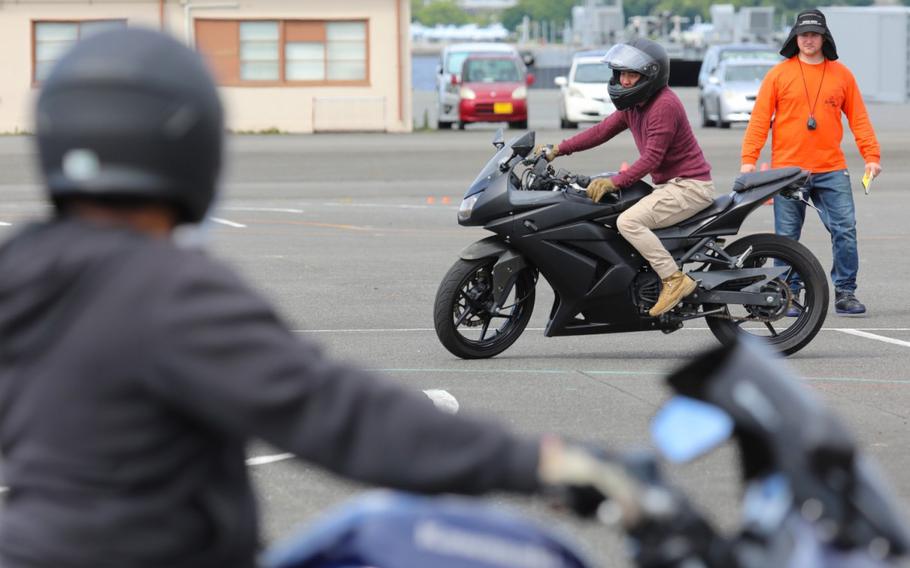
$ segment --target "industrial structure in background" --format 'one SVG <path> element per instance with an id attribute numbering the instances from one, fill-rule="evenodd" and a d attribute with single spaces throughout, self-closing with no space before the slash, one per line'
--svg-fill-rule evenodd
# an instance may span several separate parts
<path id="1" fill-rule="evenodd" d="M 836 6 L 820 8 L 826 16 L 827 24 L 836 42 L 840 59 L 853 73 L 867 101 L 906 103 L 910 98 L 910 30 L 910 7 L 892 6 L 848 7 Z"/>
<path id="2" fill-rule="evenodd" d="M 574 53 L 581 50 L 602 48 L 635 37 L 647 37 L 658 40 L 667 50 L 672 60 L 670 83 L 675 86 L 695 86 L 703 56 L 710 45 L 726 43 L 774 44 L 783 42 L 789 25 L 782 17 L 778 20 L 773 6 L 758 6 L 735 8 L 733 4 L 715 4 L 710 7 L 711 22 L 704 22 L 666 12 L 654 15 L 626 17 L 622 0 L 583 0 L 571 10 L 571 19 L 561 27 L 555 21 L 533 21 L 525 17 L 512 36 L 498 23 L 483 28 L 476 25 L 427 27 L 412 22 L 412 35 L 415 53 L 430 56 L 440 50 L 436 44 L 458 41 L 512 41 L 525 53 L 530 52 L 536 62 L 533 68 L 538 88 L 550 88 L 555 78 L 567 75 Z M 460 0 L 460 5 L 477 10 L 511 2 L 513 0 Z"/>

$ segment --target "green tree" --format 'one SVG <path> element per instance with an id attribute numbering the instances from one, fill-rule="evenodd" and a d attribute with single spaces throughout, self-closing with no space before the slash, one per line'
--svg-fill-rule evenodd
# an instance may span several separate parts
<path id="1" fill-rule="evenodd" d="M 434 26 L 438 24 L 449 25 L 462 25 L 470 22 L 471 18 L 458 4 L 455 0 L 435 0 L 425 3 L 421 0 L 411 0 L 412 16 L 412 20 L 417 21 L 426 26 Z"/>
<path id="2" fill-rule="evenodd" d="M 520 0 L 516 5 L 505 10 L 502 15 L 502 23 L 508 29 L 514 31 L 526 15 L 532 20 L 539 21 L 553 21 L 556 25 L 561 27 L 567 20 L 571 20 L 571 11 L 573 6 L 578 4 L 580 0 Z"/>

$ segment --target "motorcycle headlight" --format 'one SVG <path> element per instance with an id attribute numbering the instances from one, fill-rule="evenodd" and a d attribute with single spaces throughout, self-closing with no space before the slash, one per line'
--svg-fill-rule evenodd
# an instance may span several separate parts
<path id="1" fill-rule="evenodd" d="M 462 87 L 459 92 L 459 96 L 463 99 L 467 100 L 471 100 L 476 99 L 476 93 L 471 89 L 467 87 Z"/>
<path id="2" fill-rule="evenodd" d="M 511 95 L 513 99 L 525 99 L 527 96 L 527 88 L 524 86 L 522 86 L 517 88 L 513 91 Z"/>
<path id="3" fill-rule="evenodd" d="M 459 221 L 466 221 L 471 217 L 472 211 L 478 199 L 478 195 L 473 195 L 464 199 L 459 207 L 458 216 Z"/>

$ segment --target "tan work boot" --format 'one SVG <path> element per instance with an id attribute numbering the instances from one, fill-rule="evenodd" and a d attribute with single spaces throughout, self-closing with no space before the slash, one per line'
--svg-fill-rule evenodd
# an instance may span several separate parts
<path id="1" fill-rule="evenodd" d="M 662 288 L 658 299 L 656 303 L 649 311 L 649 315 L 656 317 L 667 312 L 677 305 L 681 300 L 693 292 L 697 287 L 697 282 L 680 271 L 678 271 L 662 281 Z"/>

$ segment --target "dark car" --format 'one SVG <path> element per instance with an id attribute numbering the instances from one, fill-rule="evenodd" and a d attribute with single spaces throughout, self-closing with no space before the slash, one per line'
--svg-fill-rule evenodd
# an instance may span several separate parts
<path id="1" fill-rule="evenodd" d="M 460 98 L 458 127 L 463 129 L 466 123 L 485 122 L 508 122 L 510 127 L 523 129 L 527 127 L 528 116 L 527 103 L 527 87 L 533 83 L 534 77 L 527 70 L 522 60 L 518 57 L 506 55 L 486 54 L 469 56 L 464 62 L 459 80 L 459 94 Z"/>

